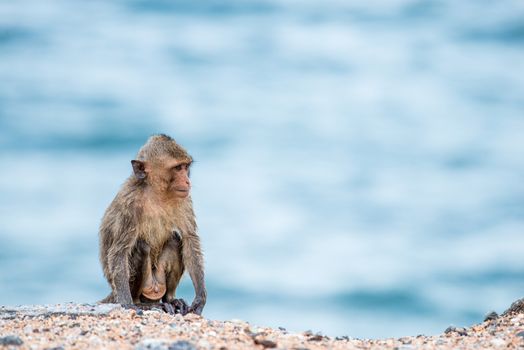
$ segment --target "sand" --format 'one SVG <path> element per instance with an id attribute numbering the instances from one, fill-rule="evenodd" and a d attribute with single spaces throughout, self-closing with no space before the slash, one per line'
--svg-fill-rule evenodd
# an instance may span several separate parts
<path id="1" fill-rule="evenodd" d="M 31 305 L 12 307 L 0 307 L 0 349 L 134 349 L 138 350 L 255 349 L 277 348 L 282 349 L 390 349 L 400 350 L 421 349 L 524 349 L 524 302 L 520 300 L 501 316 L 492 316 L 492 319 L 468 328 L 457 328 L 451 327 L 438 336 L 410 336 L 394 339 L 367 340 L 348 337 L 332 338 L 310 332 L 298 333 L 288 333 L 284 328 L 275 329 L 256 326 L 241 320 L 231 320 L 227 321 L 211 320 L 193 314 L 185 315 L 170 315 L 159 309 L 139 311 L 125 309 L 115 304 L 87 304 Z"/>

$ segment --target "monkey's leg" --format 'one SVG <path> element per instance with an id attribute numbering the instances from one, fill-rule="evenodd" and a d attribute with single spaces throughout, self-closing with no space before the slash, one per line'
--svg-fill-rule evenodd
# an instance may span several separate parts
<path id="1" fill-rule="evenodd" d="M 149 245 L 143 240 L 138 240 L 132 252 L 129 263 L 131 272 L 129 284 L 130 284 L 130 289 L 133 299 L 133 303 L 136 304 L 140 303 L 140 298 L 142 291 L 144 283 L 144 279 L 147 275 L 149 269 L 147 265 L 148 264 L 147 260 L 149 259 L 150 249 Z"/>
<path id="2" fill-rule="evenodd" d="M 183 299 L 175 299 L 176 288 L 177 288 L 184 271 L 184 267 L 181 252 L 181 242 L 179 236 L 174 235 L 167 243 L 164 249 L 166 260 L 166 272 L 165 276 L 167 285 L 167 290 L 163 300 L 164 302 L 173 306 L 176 313 L 186 314 L 189 310 L 189 307 Z"/>
<path id="3" fill-rule="evenodd" d="M 189 306 L 184 299 L 176 299 L 175 296 L 176 289 L 183 274 L 183 270 L 180 265 L 177 264 L 176 268 L 169 272 L 167 276 L 167 290 L 166 294 L 163 299 L 166 303 L 173 306 L 175 313 L 179 313 L 183 315 L 187 314 L 189 311 Z"/>

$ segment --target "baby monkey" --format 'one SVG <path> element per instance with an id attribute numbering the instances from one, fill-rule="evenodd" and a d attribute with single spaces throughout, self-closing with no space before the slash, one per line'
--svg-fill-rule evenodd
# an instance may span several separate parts
<path id="1" fill-rule="evenodd" d="M 193 312 L 201 315 L 207 296 L 204 280 L 204 264 L 190 192 L 189 169 L 193 160 L 188 152 L 167 135 L 153 135 L 141 149 L 132 163 L 133 173 L 126 181 L 104 214 L 100 228 L 100 258 L 105 275 L 112 289 L 111 294 L 101 301 L 116 303 L 129 306 L 161 300 L 167 312 L 177 311 L 182 313 Z M 183 300 L 175 298 L 176 289 L 185 270 L 189 272 L 195 291 L 195 298 L 189 307 Z"/>

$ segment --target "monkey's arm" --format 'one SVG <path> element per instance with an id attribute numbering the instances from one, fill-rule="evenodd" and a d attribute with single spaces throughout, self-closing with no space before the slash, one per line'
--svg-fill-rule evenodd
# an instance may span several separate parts
<path id="1" fill-rule="evenodd" d="M 182 255 L 184 264 L 191 278 L 195 291 L 195 298 L 190 307 L 189 311 L 200 315 L 201 314 L 206 302 L 207 296 L 204 279 L 204 267 L 203 256 L 200 243 L 200 240 L 196 232 L 192 232 L 183 236 L 182 245 Z"/>
<path id="2" fill-rule="evenodd" d="M 116 303 L 125 305 L 133 303 L 130 287 L 129 257 L 132 249 L 136 242 L 137 236 L 136 238 L 135 230 L 129 230 L 128 228 L 127 232 L 113 232 L 114 235 L 114 239 L 108 253 L 109 259 L 108 258 L 109 269 L 112 273 L 112 286 Z"/>

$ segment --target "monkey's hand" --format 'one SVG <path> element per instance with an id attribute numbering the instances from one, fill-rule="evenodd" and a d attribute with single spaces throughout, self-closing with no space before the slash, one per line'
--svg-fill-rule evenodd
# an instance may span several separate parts
<path id="1" fill-rule="evenodd" d="M 196 296 L 192 304 L 189 308 L 189 312 L 194 313 L 198 315 L 201 315 L 202 312 L 206 302 L 206 297 L 204 296 Z"/>

